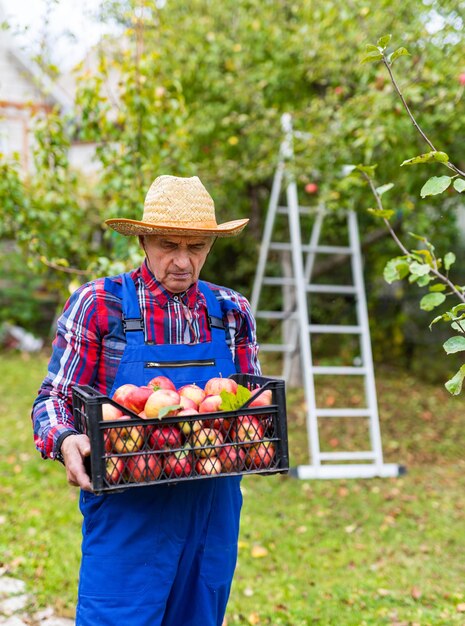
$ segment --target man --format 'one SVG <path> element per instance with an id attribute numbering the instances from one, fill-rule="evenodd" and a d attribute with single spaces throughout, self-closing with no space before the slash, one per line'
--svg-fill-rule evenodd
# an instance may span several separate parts
<path id="1" fill-rule="evenodd" d="M 141 267 L 127 274 L 93 281 L 79 288 L 69 299 L 59 320 L 48 372 L 33 407 L 34 441 L 43 456 L 64 461 L 68 482 L 81 488 L 80 506 L 83 517 L 82 557 L 76 619 L 76 626 L 222 626 L 236 561 L 241 502 L 240 477 L 224 477 L 153 486 L 95 497 L 83 464 L 91 449 L 87 436 L 77 433 L 73 424 L 71 397 L 74 384 L 88 384 L 109 397 L 121 383 L 143 385 L 158 374 L 169 376 L 177 386 L 194 382 L 202 386 L 211 376 L 227 376 L 237 371 L 260 374 L 254 321 L 247 300 L 237 292 L 198 279 L 215 237 L 235 236 L 247 225 L 247 218 L 217 225 L 213 200 L 197 177 L 159 176 L 147 192 L 142 220 L 112 219 L 106 223 L 122 235 L 138 236 L 147 257 Z"/>

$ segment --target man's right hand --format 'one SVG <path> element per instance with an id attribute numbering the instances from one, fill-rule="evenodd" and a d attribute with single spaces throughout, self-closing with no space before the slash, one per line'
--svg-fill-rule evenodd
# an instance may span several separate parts
<path id="1" fill-rule="evenodd" d="M 90 442 L 88 436 L 83 434 L 79 434 L 66 437 L 61 444 L 61 449 L 66 469 L 68 483 L 74 486 L 78 486 L 85 491 L 92 491 L 90 479 L 84 467 L 84 459 L 90 455 Z"/>

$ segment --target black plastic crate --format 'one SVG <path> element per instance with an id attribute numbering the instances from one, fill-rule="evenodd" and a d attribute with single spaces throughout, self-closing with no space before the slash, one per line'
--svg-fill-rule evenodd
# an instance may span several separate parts
<path id="1" fill-rule="evenodd" d="M 248 374 L 234 374 L 230 378 L 252 391 L 260 387 L 256 394 L 239 409 L 232 411 L 221 411 L 188 416 L 144 419 L 90 387 L 77 385 L 73 387 L 73 410 L 76 429 L 89 436 L 91 447 L 90 462 L 88 466 L 94 493 L 113 492 L 135 487 L 234 475 L 288 473 L 289 467 L 285 390 L 284 381 Z M 127 418 L 103 421 L 102 406 L 107 403 L 122 411 Z M 268 394 L 271 389 L 271 404 L 249 407 L 251 402 L 263 394 Z"/>

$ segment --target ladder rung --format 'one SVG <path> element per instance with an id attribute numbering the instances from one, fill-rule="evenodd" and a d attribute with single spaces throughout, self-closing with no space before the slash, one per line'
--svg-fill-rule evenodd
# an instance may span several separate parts
<path id="1" fill-rule="evenodd" d="M 314 324 L 310 324 L 308 327 L 309 332 L 324 334 L 358 334 L 362 332 L 361 326 L 355 325 L 334 325 Z"/>
<path id="2" fill-rule="evenodd" d="M 318 213 L 320 209 L 316 207 L 304 206 L 299 206 L 298 211 L 300 215 L 313 215 L 316 213 Z M 288 214 L 289 212 L 289 207 L 285 206 L 278 206 L 276 211 L 280 214 Z"/>
<path id="3" fill-rule="evenodd" d="M 260 344 L 260 351 L 267 352 L 276 352 L 291 353 L 295 351 L 295 346 L 287 344 Z"/>
<path id="4" fill-rule="evenodd" d="M 264 310 L 255 312 L 255 318 L 266 319 L 273 319 L 284 320 L 293 319 L 297 318 L 297 313 L 294 311 L 290 312 L 276 311 L 267 311 Z"/>
<path id="5" fill-rule="evenodd" d="M 368 409 L 355 409 L 351 408 L 347 409 L 342 408 L 322 409 L 317 408 L 315 412 L 317 417 L 370 417 L 373 413 Z"/>
<path id="6" fill-rule="evenodd" d="M 357 291 L 355 286 L 341 285 L 329 285 L 311 284 L 306 287 L 306 291 L 310 293 L 327 293 L 350 294 L 355 294 Z"/>
<path id="7" fill-rule="evenodd" d="M 302 251 L 310 253 L 331 254 L 351 254 L 352 250 L 349 246 L 337 246 L 319 245 L 315 246 L 305 245 L 301 246 Z M 270 250 L 279 251 L 291 251 L 293 247 L 291 243 L 275 242 L 272 242 L 269 247 Z"/>
<path id="8" fill-rule="evenodd" d="M 342 461 L 347 460 L 375 460 L 377 457 L 375 453 L 370 451 L 365 452 L 321 452 L 319 455 L 320 460 L 325 461 L 337 460 Z"/>
<path id="9" fill-rule="evenodd" d="M 310 368 L 314 374 L 327 375 L 363 375 L 367 374 L 367 367 L 343 366 L 314 366 Z"/>
<path id="10" fill-rule="evenodd" d="M 263 280 L 263 284 L 266 285 L 274 285 L 278 286 L 291 285 L 295 285 L 295 280 L 294 278 L 272 277 L 265 277 Z"/>

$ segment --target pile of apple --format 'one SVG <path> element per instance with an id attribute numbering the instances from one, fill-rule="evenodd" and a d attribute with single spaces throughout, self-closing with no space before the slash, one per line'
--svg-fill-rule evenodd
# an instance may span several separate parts
<path id="1" fill-rule="evenodd" d="M 226 397 L 230 405 L 245 389 L 232 378 L 211 377 L 203 389 L 195 384 L 187 384 L 177 389 L 173 382 L 165 376 L 157 376 L 143 386 L 125 384 L 117 388 L 112 398 L 122 409 L 107 402 L 101 405 L 103 421 L 127 420 L 135 418 L 121 410 L 125 408 L 143 420 L 159 419 L 161 424 L 138 424 L 104 429 L 104 440 L 106 455 L 106 480 L 113 484 L 132 482 L 150 482 L 161 479 L 237 472 L 267 468 L 272 465 L 275 454 L 275 446 L 273 442 L 264 438 L 271 425 L 270 415 L 241 415 L 223 417 L 216 415 L 209 419 L 207 414 L 221 412 Z M 266 407 L 272 404 L 272 390 L 257 388 L 245 392 L 251 399 L 247 407 Z M 163 423 L 164 418 L 180 418 L 175 422 Z"/>

